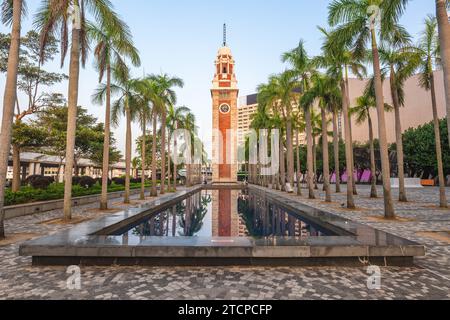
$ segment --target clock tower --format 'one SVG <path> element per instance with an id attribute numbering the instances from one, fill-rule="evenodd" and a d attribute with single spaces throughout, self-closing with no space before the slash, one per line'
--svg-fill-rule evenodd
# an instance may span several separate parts
<path id="1" fill-rule="evenodd" d="M 226 36 L 226 25 L 224 25 L 224 37 L 223 46 L 219 49 L 215 63 L 215 73 L 211 92 L 212 100 L 213 130 L 212 151 L 213 183 L 236 183 L 238 167 L 237 162 L 237 132 L 238 128 L 237 121 L 238 114 L 237 103 L 239 91 L 237 87 L 237 82 L 235 72 L 235 62 L 230 49 L 227 45 Z"/>

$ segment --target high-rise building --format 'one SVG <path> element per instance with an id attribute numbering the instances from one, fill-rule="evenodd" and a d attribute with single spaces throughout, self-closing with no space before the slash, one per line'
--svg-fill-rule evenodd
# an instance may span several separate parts
<path id="1" fill-rule="evenodd" d="M 251 94 L 251 95 L 239 97 L 238 104 L 238 147 L 241 148 L 245 146 L 245 141 L 247 137 L 251 131 L 251 126 L 253 119 L 254 114 L 257 112 L 258 107 L 257 94 Z M 303 145 L 306 143 L 306 137 L 303 132 L 299 134 L 299 143 Z M 293 105 L 293 113 L 298 113 L 298 105 Z M 294 139 L 294 143 L 296 142 Z"/>

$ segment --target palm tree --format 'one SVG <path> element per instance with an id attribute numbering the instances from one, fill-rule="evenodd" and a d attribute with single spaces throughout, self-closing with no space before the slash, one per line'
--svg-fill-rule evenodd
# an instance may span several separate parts
<path id="1" fill-rule="evenodd" d="M 177 187 L 177 180 L 178 170 L 177 168 L 178 164 L 176 160 L 174 160 L 178 158 L 178 154 L 175 154 L 178 152 L 177 137 L 174 133 L 179 129 L 183 129 L 184 125 L 187 115 L 191 112 L 189 108 L 184 106 L 176 107 L 172 104 L 168 107 L 167 121 L 167 125 L 169 132 L 169 137 L 173 137 L 174 143 L 174 149 L 173 154 L 174 152 L 173 171 L 173 190 L 176 191 Z M 171 141 L 171 138 L 168 139 Z M 170 150 L 169 155 L 170 157 Z M 170 142 L 169 145 L 170 148 Z"/>
<path id="2" fill-rule="evenodd" d="M 290 52 L 283 55 L 283 61 L 291 63 L 292 70 L 296 75 L 299 82 L 301 82 L 301 90 L 303 93 L 309 90 L 310 86 L 310 78 L 315 72 L 315 67 L 307 53 L 303 41 L 301 40 L 296 48 Z M 308 181 L 309 197 L 311 199 L 315 199 L 314 189 L 313 146 L 312 126 L 311 119 L 311 112 L 310 108 L 305 108 L 300 98 L 299 100 L 300 105 L 304 110 L 306 126 L 307 144 L 307 161 L 308 173 L 307 177 Z"/>
<path id="3" fill-rule="evenodd" d="M 399 202 L 407 202 L 405 183 L 403 141 L 402 137 L 403 133 L 401 125 L 400 108 L 404 106 L 405 99 L 404 86 L 406 80 L 412 76 L 420 63 L 420 57 L 415 49 L 410 44 L 410 35 L 400 27 L 395 40 L 396 41 L 386 41 L 379 47 L 380 59 L 383 65 L 382 72 L 390 75 L 390 86 L 395 116 L 396 147 L 397 151 L 397 161 L 399 184 Z"/>
<path id="4" fill-rule="evenodd" d="M 126 122 L 126 143 L 125 160 L 126 164 L 125 185 L 125 189 L 124 204 L 130 204 L 130 184 L 131 172 L 132 150 L 132 129 L 131 127 L 132 123 L 136 118 L 142 105 L 141 99 L 137 91 L 139 87 L 139 81 L 135 79 L 130 79 L 129 71 L 125 73 L 113 72 L 117 74 L 114 77 L 115 83 L 111 84 L 111 93 L 119 96 L 119 98 L 113 103 L 111 117 L 112 124 L 116 127 L 119 125 L 120 116 L 125 116 Z"/>
<path id="5" fill-rule="evenodd" d="M 2 124 L 0 136 L 1 141 L 0 154 L 0 239 L 5 238 L 4 221 L 4 209 L 3 211 L 6 180 L 8 165 L 8 161 L 11 144 L 12 130 L 12 126 L 14 114 L 14 109 L 17 97 L 17 84 L 19 60 L 21 29 L 21 20 L 22 16 L 26 11 L 26 4 L 21 0 L 4 0 L 2 4 L 2 22 L 8 24 L 12 25 L 11 36 L 11 42 L 9 51 L 7 71 L 7 76 L 4 95 Z"/>
<path id="6" fill-rule="evenodd" d="M 297 113 L 294 117 L 296 120 L 295 124 L 296 140 L 296 149 L 297 167 L 297 171 L 296 175 L 297 179 L 297 195 L 300 196 L 302 195 L 301 176 L 302 176 L 301 169 L 300 149 L 301 149 L 299 138 L 300 133 L 305 132 L 305 124 L 304 115 L 301 109 L 299 109 Z"/>
<path id="7" fill-rule="evenodd" d="M 193 182 L 193 180 L 192 176 L 193 176 L 191 159 L 193 159 L 192 155 L 193 156 L 195 141 L 196 135 L 197 137 L 198 128 L 196 124 L 196 119 L 195 115 L 191 112 L 189 112 L 186 116 L 183 130 L 184 129 L 188 131 L 191 141 L 189 142 L 191 147 L 190 150 L 191 154 L 189 155 L 188 162 L 186 165 L 187 179 L 186 184 L 188 187 L 192 186 Z M 188 141 L 185 142 L 188 143 Z M 185 148 L 187 147 L 186 145 Z"/>
<path id="8" fill-rule="evenodd" d="M 440 207 L 447 209 L 448 205 L 446 196 L 445 179 L 442 158 L 442 147 L 440 130 L 439 119 L 437 109 L 436 94 L 434 72 L 434 65 L 439 64 L 441 60 L 439 46 L 439 40 L 437 32 L 437 22 L 436 18 L 432 16 L 428 16 L 425 21 L 425 29 L 422 34 L 419 45 L 419 48 L 422 54 L 422 61 L 420 77 L 420 85 L 426 90 L 431 92 L 432 105 L 435 136 L 436 151 L 438 167 L 438 173 L 440 189 Z"/>
<path id="9" fill-rule="evenodd" d="M 370 156 L 371 170 L 372 175 L 371 184 L 371 198 L 377 198 L 378 196 L 377 192 L 376 169 L 375 149 L 374 144 L 374 137 L 373 124 L 371 114 L 371 109 L 374 109 L 376 107 L 375 98 L 367 92 L 365 94 L 357 99 L 356 106 L 351 109 L 350 113 L 356 116 L 356 120 L 357 124 L 362 124 L 368 121 L 369 131 Z"/>
<path id="10" fill-rule="evenodd" d="M 448 12 L 448 8 L 449 4 L 448 0 L 436 0 L 436 14 L 438 26 L 440 44 L 440 48 L 442 60 L 442 64 L 444 73 L 446 99 L 447 113 L 448 129 L 449 141 L 450 143 L 450 29 Z"/>
<path id="11" fill-rule="evenodd" d="M 141 183 L 140 200 L 145 200 L 145 186 L 146 178 L 145 173 L 147 169 L 146 157 L 147 153 L 146 149 L 147 137 L 147 124 L 150 118 L 151 120 L 152 109 L 150 103 L 145 98 L 141 96 L 138 102 L 139 106 L 138 115 L 140 125 L 142 130 L 141 151 L 142 155 L 141 164 Z"/>
<path id="12" fill-rule="evenodd" d="M 161 182 L 160 193 L 164 195 L 165 191 L 166 163 L 166 132 L 167 108 L 171 105 L 175 105 L 177 102 L 177 96 L 174 90 L 175 87 L 182 88 L 184 85 L 182 78 L 172 77 L 166 74 L 162 74 L 160 75 L 150 75 L 148 80 L 154 81 L 157 87 L 158 99 L 153 103 L 159 113 L 161 120 Z M 155 112 L 154 116 L 155 118 L 156 114 Z"/>
<path id="13" fill-rule="evenodd" d="M 404 10 L 408 0 L 397 0 L 383 1 L 375 0 L 371 1 L 363 0 L 334 0 L 329 6 L 329 24 L 337 29 L 334 32 L 334 40 L 340 45 L 348 46 L 352 44 L 355 48 L 356 56 L 363 56 L 366 51 L 366 46 L 369 41 L 371 45 L 373 70 L 375 81 L 376 102 L 378 117 L 378 127 L 380 143 L 384 196 L 385 218 L 390 219 L 395 219 L 395 212 L 392 199 L 390 177 L 390 168 L 386 127 L 380 58 L 378 47 L 378 40 L 386 40 L 393 35 L 399 33 L 402 28 L 398 25 L 398 21 Z M 373 19 L 377 9 L 382 14 L 379 19 Z M 380 23 L 379 27 L 377 24 L 378 20 Z"/>
<path id="14" fill-rule="evenodd" d="M 351 120 L 349 114 L 350 103 L 349 90 L 349 82 L 348 78 L 349 70 L 361 79 L 365 73 L 365 68 L 361 63 L 360 58 L 355 56 L 355 52 L 349 49 L 349 47 L 337 42 L 335 38 L 336 36 L 334 32 L 329 32 L 323 28 L 318 28 L 326 38 L 323 47 L 323 56 L 314 57 L 313 63 L 318 67 L 326 68 L 329 76 L 337 80 L 340 85 L 342 102 L 341 107 L 344 118 L 345 149 L 347 176 L 347 208 L 351 209 L 355 209 L 354 195 L 356 195 L 356 184 L 354 180 L 354 164 L 353 143 L 351 125 Z M 337 120 L 338 114 L 335 114 L 335 127 L 334 131 L 337 132 Z M 338 148 L 335 137 L 335 153 L 338 152 Z M 336 171 L 336 178 L 339 179 L 340 172 Z M 337 169 L 340 166 L 336 165 Z"/>
<path id="15" fill-rule="evenodd" d="M 114 30 L 121 30 L 122 22 L 113 10 L 112 5 L 109 0 L 70 0 L 64 1 L 44 0 L 36 15 L 35 24 L 41 35 L 41 46 L 43 50 L 47 45 L 50 35 L 59 33 L 59 38 L 62 46 L 61 55 L 61 66 L 63 66 L 65 58 L 68 52 L 69 42 L 69 33 L 71 28 L 71 48 L 69 74 L 68 97 L 68 117 L 66 151 L 65 180 L 64 207 L 64 220 L 70 220 L 72 216 L 71 209 L 72 203 L 72 179 L 74 163 L 75 131 L 76 131 L 80 61 L 83 67 L 87 59 L 88 43 L 86 9 L 94 16 L 96 21 L 101 25 L 108 26 L 107 29 Z"/>
<path id="16" fill-rule="evenodd" d="M 340 90 L 333 78 L 317 74 L 312 77 L 312 86 L 310 90 L 305 93 L 303 103 L 310 108 L 315 102 L 318 102 L 321 112 L 320 116 L 314 121 L 317 125 L 317 136 L 321 135 L 323 151 L 323 165 L 324 185 L 324 189 L 326 193 L 326 202 L 331 202 L 330 171 L 329 167 L 328 130 L 329 120 L 328 122 L 327 113 L 335 109 L 341 99 L 341 95 Z"/>
<path id="17" fill-rule="evenodd" d="M 94 51 L 95 55 L 97 68 L 99 72 L 99 81 L 101 84 L 106 71 L 106 94 L 101 96 L 97 95 L 96 97 L 102 97 L 106 96 L 105 121 L 105 129 L 103 157 L 102 178 L 102 191 L 100 203 L 100 209 L 104 210 L 108 209 L 108 203 L 107 186 L 109 167 L 109 156 L 111 129 L 111 84 L 112 68 L 123 69 L 127 68 L 124 58 L 130 58 L 131 62 L 134 66 L 140 66 L 140 60 L 138 51 L 134 46 L 132 42 L 132 36 L 127 25 L 123 21 L 118 29 L 110 29 L 110 25 L 100 25 L 88 24 L 87 30 L 88 34 L 88 38 L 93 40 L 96 44 Z M 98 101 L 101 105 L 105 101 Z"/>

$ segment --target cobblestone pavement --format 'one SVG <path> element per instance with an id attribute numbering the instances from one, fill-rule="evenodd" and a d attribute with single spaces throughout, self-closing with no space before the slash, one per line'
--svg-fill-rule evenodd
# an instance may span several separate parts
<path id="1" fill-rule="evenodd" d="M 404 218 L 405 222 L 383 222 L 373 218 L 382 217 L 382 199 L 374 200 L 368 198 L 369 188 L 361 185 L 356 202 L 359 209 L 351 211 L 345 209 L 341 206 L 345 201 L 345 194 L 333 195 L 333 204 L 326 204 L 320 200 L 308 200 L 303 197 L 292 196 L 312 206 L 321 208 L 374 227 L 421 243 L 427 246 L 428 253 L 425 258 L 417 259 L 417 266 L 412 268 L 382 268 L 382 285 L 380 290 L 368 290 L 367 285 L 368 276 L 366 268 L 317 267 L 311 268 L 238 268 L 234 267 L 214 268 L 187 268 L 109 267 L 104 268 L 81 267 L 81 290 L 71 290 L 67 289 L 67 280 L 70 275 L 66 273 L 66 268 L 56 267 L 31 267 L 31 258 L 18 256 L 19 243 L 0 247 L 0 299 L 450 299 L 450 244 L 445 238 L 450 230 L 450 210 L 441 210 L 435 207 L 438 202 L 438 190 L 433 188 L 408 191 L 410 203 L 395 203 L 398 216 Z M 61 211 L 57 210 L 52 212 L 10 220 L 6 222 L 6 229 L 10 234 L 33 233 L 36 237 L 57 232 L 68 226 L 53 224 L 42 224 L 42 222 L 61 216 Z M 76 217 L 94 217 L 100 213 L 89 210 L 97 205 L 90 205 L 74 209 Z M 428 236 L 427 232 L 442 232 L 443 236 L 439 238 Z M 450 188 L 447 194 L 450 200 Z"/>

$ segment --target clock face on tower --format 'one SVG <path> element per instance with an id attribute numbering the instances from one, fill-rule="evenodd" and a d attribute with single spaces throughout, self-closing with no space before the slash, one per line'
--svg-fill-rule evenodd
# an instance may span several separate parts
<path id="1" fill-rule="evenodd" d="M 231 110 L 230 106 L 227 104 L 224 104 L 220 105 L 219 109 L 222 114 L 228 114 Z"/>

